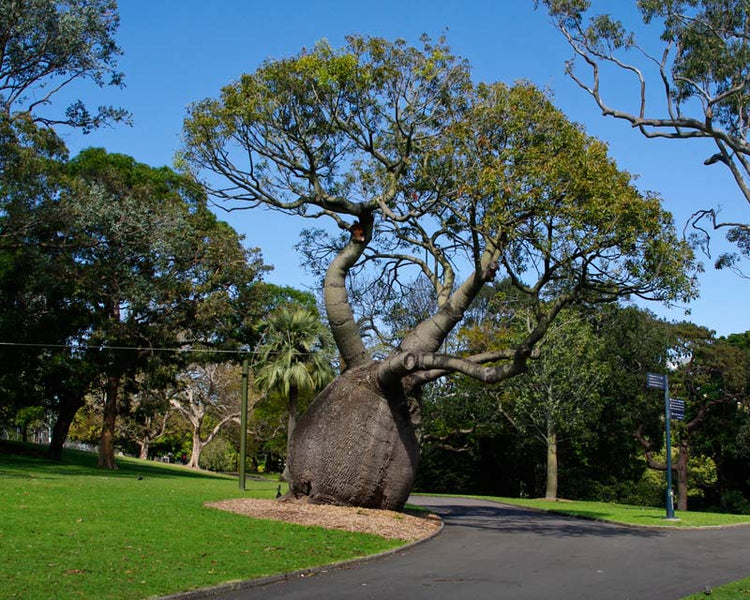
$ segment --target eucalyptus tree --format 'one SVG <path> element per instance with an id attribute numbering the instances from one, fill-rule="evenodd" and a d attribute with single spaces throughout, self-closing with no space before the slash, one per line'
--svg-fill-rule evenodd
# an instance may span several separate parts
<path id="1" fill-rule="evenodd" d="M 674 468 L 677 475 L 678 499 L 677 510 L 688 510 L 688 462 L 695 447 L 701 442 L 703 452 L 720 463 L 728 445 L 726 437 L 737 437 L 742 424 L 747 422 L 746 409 L 750 400 L 750 373 L 747 354 L 740 348 L 724 340 L 716 339 L 712 331 L 688 323 L 675 325 L 677 329 L 676 336 L 680 343 L 683 360 L 672 378 L 675 396 L 683 397 L 686 403 L 685 418 L 674 423 L 674 436 L 676 440 L 677 458 Z"/>
<path id="2" fill-rule="evenodd" d="M 279 392 L 286 400 L 288 416 L 287 435 L 287 454 L 295 429 L 298 416 L 300 395 L 310 394 L 320 390 L 333 379 L 332 358 L 330 350 L 332 343 L 330 332 L 321 321 L 317 313 L 300 307 L 282 307 L 267 317 L 261 329 L 262 341 L 256 349 L 257 353 L 255 374 L 257 386 L 266 393 Z M 288 474 L 285 469 L 284 477 L 288 478 Z"/>
<path id="3" fill-rule="evenodd" d="M 589 0 L 541 0 L 574 51 L 574 58 L 567 62 L 567 72 L 579 86 L 591 96 L 604 115 L 625 121 L 648 138 L 685 139 L 707 139 L 715 144 L 715 153 L 705 159 L 705 165 L 722 164 L 729 169 L 746 201 L 750 204 L 750 120 L 747 113 L 750 89 L 750 6 L 746 0 L 639 0 L 629 5 L 639 10 L 643 24 L 637 34 L 627 28 L 623 21 L 608 14 L 594 14 Z M 705 219 L 711 227 L 728 229 L 727 238 L 735 244 L 741 255 L 750 256 L 750 225 L 746 222 L 721 222 L 716 209 L 706 208 L 692 215 L 693 225 L 708 239 L 709 231 L 701 225 Z M 637 99 L 635 109 L 625 108 L 625 103 L 613 104 L 602 84 L 611 67 L 630 77 Z M 723 254 L 716 262 L 717 267 L 737 268 L 738 254 Z M 576 65 L 582 62 L 589 73 L 588 78 L 576 71 Z M 616 11 L 621 15 L 627 14 L 628 5 L 619 4 Z M 600 8 L 611 8 L 601 1 Z"/>
<path id="4" fill-rule="evenodd" d="M 103 105 L 93 112 L 79 99 L 63 109 L 55 105 L 54 101 L 61 91 L 75 83 L 87 81 L 98 86 L 112 85 L 122 87 L 123 75 L 116 66 L 121 52 L 114 39 L 119 22 L 116 0 L 0 0 L 0 152 L 0 247 L 23 245 L 20 237 L 35 223 L 43 225 L 52 208 L 48 199 L 52 162 L 67 159 L 67 149 L 55 130 L 57 126 L 77 127 L 86 132 L 103 125 L 129 120 L 126 110 Z"/>
<path id="5" fill-rule="evenodd" d="M 691 296 L 690 251 L 676 236 L 671 218 L 654 195 L 640 193 L 608 157 L 605 146 L 568 121 L 533 85 L 473 84 L 467 63 L 452 55 L 447 45 L 424 38 L 420 49 L 398 41 L 352 36 L 340 51 L 323 42 L 295 56 L 266 63 L 223 88 L 219 97 L 194 103 L 184 125 L 184 157 L 193 170 L 223 177 L 212 189 L 213 196 L 251 207 L 265 207 L 297 217 L 328 220 L 342 231 L 330 253 L 318 255 L 328 263 L 323 284 L 326 313 L 344 370 L 316 399 L 298 422 L 289 450 L 290 495 L 315 501 L 390 508 L 402 507 L 410 491 L 419 454 L 413 422 L 422 386 L 447 374 L 460 373 L 490 385 L 524 372 L 527 360 L 561 309 L 575 303 L 612 301 L 624 295 L 663 300 Z M 360 265 L 392 281 L 415 279 L 419 273 L 431 283 L 436 310 L 403 334 L 398 346 L 376 361 L 367 350 L 347 292 L 346 279 Z M 474 355 L 442 351 L 445 339 L 458 326 L 476 296 L 499 274 L 508 279 L 532 304 L 530 327 L 517 343 L 495 351 Z"/>
<path id="6" fill-rule="evenodd" d="M 231 423 L 239 423 L 240 417 L 241 385 L 240 367 L 230 363 L 214 363 L 210 364 L 194 364 L 180 374 L 175 392 L 169 394 L 170 405 L 190 423 L 192 443 L 191 454 L 187 466 L 196 469 L 200 468 L 200 459 L 203 449 L 215 439 L 217 435 Z M 254 395 L 253 406 L 259 399 L 260 395 Z"/>
<path id="7" fill-rule="evenodd" d="M 115 41 L 115 33 L 119 24 L 116 0 L 0 0 L 0 117 L 27 120 L 47 127 L 61 125 L 80 127 L 85 132 L 110 122 L 127 120 L 128 115 L 124 110 L 111 107 L 100 107 L 93 114 L 81 100 L 76 100 L 63 111 L 50 112 L 53 97 L 64 88 L 79 81 L 89 81 L 100 87 L 106 85 L 123 86 L 123 75 L 117 68 L 117 60 L 121 52 Z"/>
<path id="8" fill-rule="evenodd" d="M 574 442 L 599 418 L 602 407 L 601 389 L 608 376 L 605 359 L 602 354 L 603 342 L 583 316 L 567 312 L 550 329 L 541 346 L 538 358 L 532 361 L 526 373 L 510 381 L 505 392 L 499 395 L 500 409 L 513 426 L 526 435 L 538 438 L 546 448 L 546 476 L 545 499 L 557 499 L 559 477 L 558 446 L 565 442 Z"/>

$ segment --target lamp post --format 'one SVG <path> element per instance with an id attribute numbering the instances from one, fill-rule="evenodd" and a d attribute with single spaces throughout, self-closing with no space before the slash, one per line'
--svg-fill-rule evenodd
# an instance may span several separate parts
<path id="1" fill-rule="evenodd" d="M 239 465 L 239 489 L 244 492 L 246 488 L 246 449 L 247 427 L 248 382 L 249 372 L 249 362 L 246 357 L 243 361 L 242 370 L 241 414 L 240 448 Z"/>

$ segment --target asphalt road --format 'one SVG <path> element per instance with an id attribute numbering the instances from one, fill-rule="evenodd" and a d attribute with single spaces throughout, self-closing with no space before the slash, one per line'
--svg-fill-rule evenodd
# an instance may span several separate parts
<path id="1" fill-rule="evenodd" d="M 424 506 L 441 515 L 447 526 L 437 538 L 391 556 L 363 564 L 290 579 L 286 581 L 213 596 L 224 600 L 303 599 L 307 600 L 428 598 L 432 600 L 479 599 L 546 599 L 565 600 L 602 599 L 665 600 L 674 599 L 750 575 L 750 527 L 695 530 L 668 530 L 638 529 L 556 516 L 488 502 L 453 498 L 412 497 L 410 502 Z"/>

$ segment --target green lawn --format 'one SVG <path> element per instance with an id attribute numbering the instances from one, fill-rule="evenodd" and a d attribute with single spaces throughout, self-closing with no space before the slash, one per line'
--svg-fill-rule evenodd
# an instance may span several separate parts
<path id="1" fill-rule="evenodd" d="M 76 598 L 138 599 L 300 569 L 380 552 L 401 543 L 374 536 L 253 519 L 204 507 L 204 502 L 244 496 L 273 498 L 278 483 L 272 480 L 248 481 L 248 492 L 240 492 L 235 478 L 191 471 L 186 468 L 120 457 L 118 472 L 103 472 L 95 467 L 96 456 L 69 451 L 61 464 L 41 458 L 0 452 L 0 595 L 2 599 Z"/>
<path id="2" fill-rule="evenodd" d="M 713 600 L 746 600 L 750 599 L 750 578 L 746 578 L 717 588 L 713 588 L 710 595 L 703 592 L 691 595 L 682 600 L 699 600 L 709 598 Z"/>
<path id="3" fill-rule="evenodd" d="M 675 515 L 677 519 L 673 521 L 665 519 L 666 514 L 664 508 L 656 508 L 614 504 L 599 502 L 575 501 L 550 501 L 539 499 L 525 499 L 498 497 L 472 496 L 462 496 L 480 499 L 492 500 L 508 504 L 538 509 L 565 515 L 613 522 L 622 524 L 642 526 L 677 527 L 696 527 L 721 526 L 737 524 L 750 523 L 750 515 L 735 515 L 729 514 L 686 511 L 676 511 Z"/>

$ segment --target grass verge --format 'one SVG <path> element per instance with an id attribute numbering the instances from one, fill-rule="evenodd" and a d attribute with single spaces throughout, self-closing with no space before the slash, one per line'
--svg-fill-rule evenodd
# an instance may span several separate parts
<path id="1" fill-rule="evenodd" d="M 68 451 L 61 463 L 34 456 L 0 453 L 0 549 L 0 587 L 2 599 L 78 598 L 138 599 L 169 594 L 234 581 L 282 573 L 377 553 L 403 544 L 376 536 L 253 519 L 204 507 L 204 502 L 245 496 L 265 498 L 275 497 L 277 482 L 270 480 L 248 480 L 248 491 L 240 492 L 236 478 L 197 472 L 181 467 L 125 458 L 118 459 L 119 471 L 105 472 L 97 468 L 95 455 Z"/>
<path id="2" fill-rule="evenodd" d="M 672 521 L 665 518 L 665 509 L 648 507 L 583 501 L 551 501 L 540 499 L 525 499 L 485 496 L 461 496 L 471 498 L 497 501 L 507 504 L 537 509 L 564 515 L 599 520 L 628 525 L 643 526 L 675 527 L 677 528 L 723 526 L 743 524 L 750 524 L 750 515 L 735 515 L 731 514 L 685 511 L 675 511 L 676 520 Z"/>
<path id="3" fill-rule="evenodd" d="M 691 595 L 682 600 L 705 600 L 708 596 L 713 600 L 746 600 L 750 599 L 750 578 L 746 578 L 723 586 L 717 587 L 712 589 L 710 595 L 703 592 Z"/>

